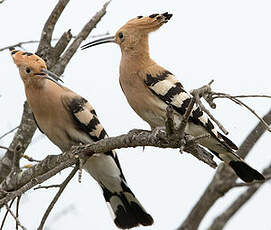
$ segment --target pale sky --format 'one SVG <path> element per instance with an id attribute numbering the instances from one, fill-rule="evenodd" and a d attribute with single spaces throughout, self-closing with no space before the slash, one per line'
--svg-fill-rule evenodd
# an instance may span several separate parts
<path id="1" fill-rule="evenodd" d="M 129 1 L 113 0 L 110 4 L 106 15 L 93 31 L 92 35 L 108 32 L 112 34 L 128 20 L 137 16 L 168 12 L 174 14 L 171 20 L 150 36 L 150 49 L 152 58 L 177 76 L 187 90 L 200 87 L 214 78 L 213 90 L 233 94 L 270 94 L 271 77 L 271 35 L 270 28 L 271 16 L 270 11 L 271 3 L 267 0 L 235 0 L 219 1 L 211 0 L 153 1 Z M 141 227 L 136 229 L 155 230 L 174 230 L 181 224 L 212 178 L 216 171 L 188 154 L 179 155 L 178 150 L 162 149 L 147 147 L 144 152 L 139 148 L 122 149 L 117 151 L 126 178 L 130 187 L 147 211 L 153 216 L 155 223 L 152 227 Z M 120 59 L 120 50 L 116 44 L 107 44 L 82 51 L 78 50 L 66 69 L 64 76 L 65 85 L 89 100 L 95 109 L 103 126 L 111 136 L 123 134 L 134 128 L 149 129 L 148 125 L 130 108 L 122 92 L 118 82 L 118 70 Z M 95 181 L 84 172 L 81 185 L 76 178 L 69 184 L 47 220 L 47 225 L 51 230 L 66 229 L 64 230 L 79 229 L 111 230 L 116 229 L 112 221 L 101 191 Z M 31 40 L 39 40 L 42 28 L 47 18 L 57 1 L 36 1 L 32 0 L 18 1 L 6 0 L 0 7 L 1 37 L 0 48 L 22 41 Z M 0 102 L 1 112 L 0 135 L 19 124 L 25 97 L 24 90 L 18 71 L 7 50 L 0 53 Z M 266 183 L 262 188 L 227 225 L 225 229 L 270 229 L 270 183 Z M 217 102 L 217 109 L 212 111 L 215 116 L 230 132 L 229 137 L 238 145 L 242 142 L 248 133 L 259 122 L 254 116 L 243 108 L 223 99 Z M 104 1 L 94 1 L 71 1 L 64 11 L 56 27 L 54 37 L 60 37 L 64 31 L 71 29 L 74 36 L 82 27 L 102 6 Z M 20 220 L 24 226 L 31 230 L 37 227 L 45 210 L 57 190 L 49 190 L 32 190 L 23 195 L 20 211 Z M 266 133 L 252 151 L 246 161 L 260 171 L 270 163 L 270 133 Z M 61 153 L 47 138 L 37 131 L 32 143 L 25 153 L 37 159 L 42 159 L 49 154 Z M 202 223 L 199 229 L 206 229 L 217 215 L 224 210 L 243 189 L 238 188 L 233 190 L 215 204 Z M 256 110 L 260 115 L 264 115 L 270 108 L 270 99 L 247 99 L 246 102 Z M 62 182 L 70 169 L 68 169 L 43 184 L 48 185 Z M 12 134 L 0 141 L 1 145 L 8 146 L 12 138 Z M 14 229 L 15 223 L 10 216 L 5 229 Z M 37 44 L 23 46 L 27 51 L 36 52 Z M 0 212 L 0 221 L 5 213 Z"/>

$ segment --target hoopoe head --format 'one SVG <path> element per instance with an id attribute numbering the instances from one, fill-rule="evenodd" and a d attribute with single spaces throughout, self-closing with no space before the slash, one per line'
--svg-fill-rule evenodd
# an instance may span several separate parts
<path id="1" fill-rule="evenodd" d="M 10 53 L 12 57 L 14 62 L 17 66 L 19 70 L 20 75 L 25 85 L 29 85 L 34 84 L 38 82 L 42 82 L 43 79 L 48 79 L 54 81 L 58 80 L 60 79 L 56 79 L 55 80 L 56 76 L 51 76 L 54 74 L 53 73 L 47 70 L 47 67 L 45 61 L 37 55 L 29 52 L 19 51 L 21 50 L 15 50 L 15 48 L 10 48 Z"/>
<path id="2" fill-rule="evenodd" d="M 133 51 L 141 46 L 146 46 L 148 41 L 148 34 L 156 30 L 169 21 L 172 15 L 167 12 L 162 14 L 153 14 L 149 16 L 143 17 L 144 16 L 139 16 L 130 20 L 124 25 L 116 32 L 115 36 L 111 36 L 99 39 L 86 44 L 81 48 L 84 49 L 101 44 L 111 42 L 117 43 L 120 46 L 122 51 L 129 51 L 133 52 Z"/>

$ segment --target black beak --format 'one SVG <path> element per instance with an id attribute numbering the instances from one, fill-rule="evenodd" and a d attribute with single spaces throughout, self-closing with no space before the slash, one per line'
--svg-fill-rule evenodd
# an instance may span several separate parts
<path id="1" fill-rule="evenodd" d="M 96 40 L 88 43 L 82 46 L 81 49 L 83 50 L 88 48 L 94 46 L 106 43 L 116 43 L 115 38 L 114 36 L 111 36 L 107 37 L 99 39 Z"/>
<path id="2" fill-rule="evenodd" d="M 60 81 L 63 83 L 64 83 L 62 79 L 60 79 L 60 77 L 54 73 L 46 69 L 42 68 L 41 71 L 43 71 L 39 74 L 37 75 L 45 75 L 44 77 L 49 80 L 50 80 L 59 85 L 61 85 L 57 82 Z"/>

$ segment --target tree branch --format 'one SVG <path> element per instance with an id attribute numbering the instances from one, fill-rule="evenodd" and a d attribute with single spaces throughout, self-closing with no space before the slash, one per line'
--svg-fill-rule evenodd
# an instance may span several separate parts
<path id="1" fill-rule="evenodd" d="M 13 151 L 20 143 L 21 145 L 21 151 L 19 152 L 24 152 L 30 143 L 36 129 L 36 125 L 33 119 L 32 112 L 27 102 L 24 103 L 24 108 L 22 118 L 19 126 L 11 143 L 8 148 L 8 150 L 0 161 L 0 183 L 5 179 L 10 172 L 12 168 L 14 156 L 14 151 Z"/>
<path id="2" fill-rule="evenodd" d="M 43 186 L 40 185 L 34 188 L 34 190 L 41 189 L 57 188 L 58 188 L 62 185 L 58 184 L 53 185 Z"/>
<path id="3" fill-rule="evenodd" d="M 211 107 L 211 108 L 215 108 L 216 106 L 213 102 L 213 100 L 211 104 L 210 101 L 209 99 L 208 101 L 209 96 L 208 95 L 212 94 L 212 92 L 211 87 L 210 87 L 213 82 L 213 79 L 210 83 L 196 90 L 192 90 L 191 93 L 195 98 L 196 102 L 202 111 L 204 111 L 210 118 L 210 119 L 214 121 L 221 130 L 223 133 L 227 135 L 229 133 L 223 126 L 210 112 L 202 103 L 200 100 L 201 95 L 207 102 L 208 102 Z"/>
<path id="4" fill-rule="evenodd" d="M 0 183 L 4 180 L 11 171 L 14 153 L 13 151 L 8 151 L 15 149 L 19 142 L 22 144 L 21 154 L 22 152 L 22 155 L 29 144 L 33 136 L 36 129 L 36 125 L 33 119 L 32 112 L 26 101 L 24 107 L 24 108 L 21 122 L 12 142 L 8 148 L 9 149 L 0 160 Z M 50 15 L 43 29 L 40 42 L 36 53 L 40 56 L 45 59 L 49 70 L 54 69 L 56 65 L 60 62 L 60 50 L 64 50 L 68 42 L 62 39 L 63 44 L 58 43 L 58 47 L 62 47 L 57 49 L 57 56 L 55 50 L 51 46 L 52 34 L 56 23 L 62 12 L 69 1 L 70 0 L 59 0 L 56 6 Z M 88 33 L 86 31 L 85 26 L 82 31 L 84 31 L 83 35 L 80 36 L 88 35 L 91 30 L 91 26 L 96 26 L 100 19 L 97 21 L 95 17 L 92 22 L 93 23 L 89 23 L 88 29 L 90 29 Z M 67 60 L 61 64 L 61 72 L 63 73 L 72 56 Z M 83 41 L 77 37 L 77 43 Z M 73 46 L 74 53 L 78 47 Z M 104 10 L 103 15 L 106 14 Z M 59 75 L 61 74 L 57 71 Z"/>
<path id="5" fill-rule="evenodd" d="M 54 206 L 57 201 L 66 187 L 67 185 L 79 169 L 79 165 L 77 163 L 77 165 L 68 176 L 60 186 L 59 190 L 56 194 L 52 201 L 48 207 L 42 218 L 41 222 L 37 230 L 42 230 L 46 220 Z"/>
<path id="6" fill-rule="evenodd" d="M 18 126 L 14 128 L 4 134 L 0 136 L 0 139 L 4 138 L 6 136 L 14 131 L 18 128 L 20 127 Z"/>
<path id="7" fill-rule="evenodd" d="M 7 209 L 6 212 L 3 218 L 0 228 L 0 230 L 4 230 L 3 229 L 5 222 L 7 216 L 9 212 L 8 211 Z M 9 208 L 11 208 L 14 201 L 15 201 L 15 197 L 10 203 Z"/>
<path id="8" fill-rule="evenodd" d="M 192 230 L 197 229 L 202 220 L 211 207 L 215 204 L 216 201 L 232 188 L 234 187 L 237 177 L 231 168 L 222 163 L 219 166 L 212 180 L 202 195 L 192 209 L 183 223 L 179 226 L 178 230 Z M 266 130 L 266 127 L 260 121 L 255 128 L 254 128 L 241 145 L 237 153 L 244 159 L 251 149 Z M 271 124 L 271 109 L 263 118 L 268 124 Z"/>
<path id="9" fill-rule="evenodd" d="M 58 155 L 48 156 L 39 163 L 28 169 L 18 174 L 9 175 L 0 185 L 0 207 L 7 202 L 17 196 L 21 195 L 34 186 L 43 182 L 57 173 L 66 168 L 69 167 L 78 162 L 78 156 L 84 160 L 85 160 L 95 153 L 106 152 L 115 149 L 132 147 L 143 146 L 151 146 L 163 148 L 179 148 L 182 144 L 181 140 L 171 138 L 169 142 L 166 132 L 159 132 L 154 135 L 151 131 L 143 131 L 139 132 L 133 132 L 115 137 L 110 137 L 91 144 L 76 146 L 66 153 Z M 209 156 L 204 149 L 204 151 L 193 141 L 193 137 L 190 136 L 191 139 L 187 141 L 184 150 L 194 155 L 197 155 L 198 159 L 203 161 L 212 167 L 216 167 L 216 163 L 212 160 L 213 156 L 209 153 Z M 194 146 L 199 147 L 200 151 L 197 151 Z"/>
<path id="10" fill-rule="evenodd" d="M 66 6 L 69 2 L 69 0 L 59 0 L 57 4 L 50 15 L 45 24 L 42 32 L 40 41 L 38 49 L 39 50 L 43 49 L 45 47 L 51 47 L 51 45 L 52 35 L 56 24 L 59 18 Z"/>
<path id="11" fill-rule="evenodd" d="M 7 46 L 0 48 L 0 52 L 6 50 L 11 49 L 9 48 L 16 47 L 23 48 L 23 45 L 28 44 L 40 43 L 40 40 L 29 40 L 27 41 L 19 42 L 12 45 Z M 69 31 L 65 32 L 64 32 L 62 36 L 64 36 L 64 38 L 52 38 L 51 42 L 52 41 L 58 41 L 59 43 L 58 47 L 59 46 L 65 47 L 69 44 L 66 44 L 70 42 L 66 41 L 70 39 L 69 38 L 70 35 L 66 33 L 69 33 Z M 89 36 L 92 38 L 100 37 L 104 36 L 109 35 L 109 32 L 106 32 L 106 33 Z M 76 38 L 76 36 L 71 36 L 71 38 Z M 61 55 L 63 51 L 61 53 L 55 53 Z M 58 44 L 56 44 L 55 49 L 57 45 Z"/>
<path id="12" fill-rule="evenodd" d="M 269 132 L 271 132 L 271 127 L 269 127 L 269 126 L 253 109 L 243 102 L 241 100 L 237 99 L 237 97 L 229 95 L 230 94 L 218 93 L 214 93 L 213 91 L 212 95 L 218 95 L 221 97 L 212 97 L 215 98 L 222 98 L 223 95 L 223 98 L 227 98 L 231 100 L 237 104 L 245 107 L 246 108 L 258 118 L 266 127 Z M 266 97 L 270 97 L 271 99 L 271 96 L 262 95 L 262 97 L 264 96 Z M 240 97 L 249 97 L 247 96 L 237 96 Z M 255 96 L 257 95 L 253 95 L 251 96 Z"/>
<path id="13" fill-rule="evenodd" d="M 266 180 L 261 183 L 254 183 L 248 186 L 250 187 L 236 199 L 225 211 L 215 218 L 213 222 L 208 229 L 209 230 L 222 230 L 227 223 L 230 218 L 251 198 L 266 181 Z M 270 165 L 263 171 L 263 175 L 265 176 L 269 175 L 270 177 L 271 169 L 271 165 Z"/>
<path id="14" fill-rule="evenodd" d="M 5 204 L 5 206 L 8 211 L 15 220 L 17 225 L 20 226 L 23 230 L 27 230 L 20 222 L 19 220 L 11 210 L 7 204 Z"/>
<path id="15" fill-rule="evenodd" d="M 95 28 L 97 24 L 102 18 L 105 15 L 107 7 L 110 2 L 109 0 L 108 2 L 106 2 L 101 10 L 95 14 L 83 28 L 80 32 L 76 37 L 72 43 L 67 49 L 63 55 L 60 59 L 59 63 L 53 68 L 53 72 L 54 72 L 59 75 L 61 75 L 64 71 L 65 68 L 67 64 L 75 53 L 83 40 L 85 40 L 91 31 Z"/>

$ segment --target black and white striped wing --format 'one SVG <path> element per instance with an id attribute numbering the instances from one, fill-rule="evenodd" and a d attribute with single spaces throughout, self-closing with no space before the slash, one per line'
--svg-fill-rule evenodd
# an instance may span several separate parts
<path id="1" fill-rule="evenodd" d="M 96 113 L 92 106 L 91 106 L 85 98 L 79 96 L 77 97 L 71 97 L 65 96 L 62 98 L 63 104 L 64 104 L 66 108 L 68 108 L 76 124 L 77 128 L 81 129 L 84 132 L 88 134 L 91 139 L 95 142 L 108 137 L 108 135 L 99 121 Z M 123 177 L 124 178 L 117 155 L 115 151 L 109 151 L 104 154 L 111 156 L 114 160 L 118 167 L 121 173 L 121 177 Z"/>
<path id="2" fill-rule="evenodd" d="M 182 85 L 173 74 L 168 71 L 165 71 L 158 75 L 146 74 L 145 83 L 152 93 L 158 97 L 165 103 L 172 106 L 175 111 L 182 115 L 184 115 L 192 97 L 188 92 L 186 92 Z M 198 105 L 194 105 L 189 121 L 195 125 L 202 127 L 209 133 L 214 137 L 219 140 L 219 142 L 223 143 L 228 150 L 236 150 L 239 148 L 235 144 L 226 137 L 217 131 L 215 127 L 205 112 L 201 111 Z"/>
<path id="3" fill-rule="evenodd" d="M 103 153 L 105 154 L 95 154 L 85 163 L 84 167 L 98 182 L 102 188 L 104 197 L 110 210 L 115 223 L 120 229 L 128 229 L 140 225 L 151 225 L 153 221 L 152 217 L 146 212 L 142 206 L 128 186 L 122 171 L 120 165 L 116 152 L 114 150 Z M 63 97 L 63 102 L 71 113 L 73 118 L 76 123 L 78 128 L 88 134 L 93 141 L 97 141 L 108 137 L 104 129 L 100 123 L 94 110 L 87 100 L 81 97 L 67 97 Z"/>

